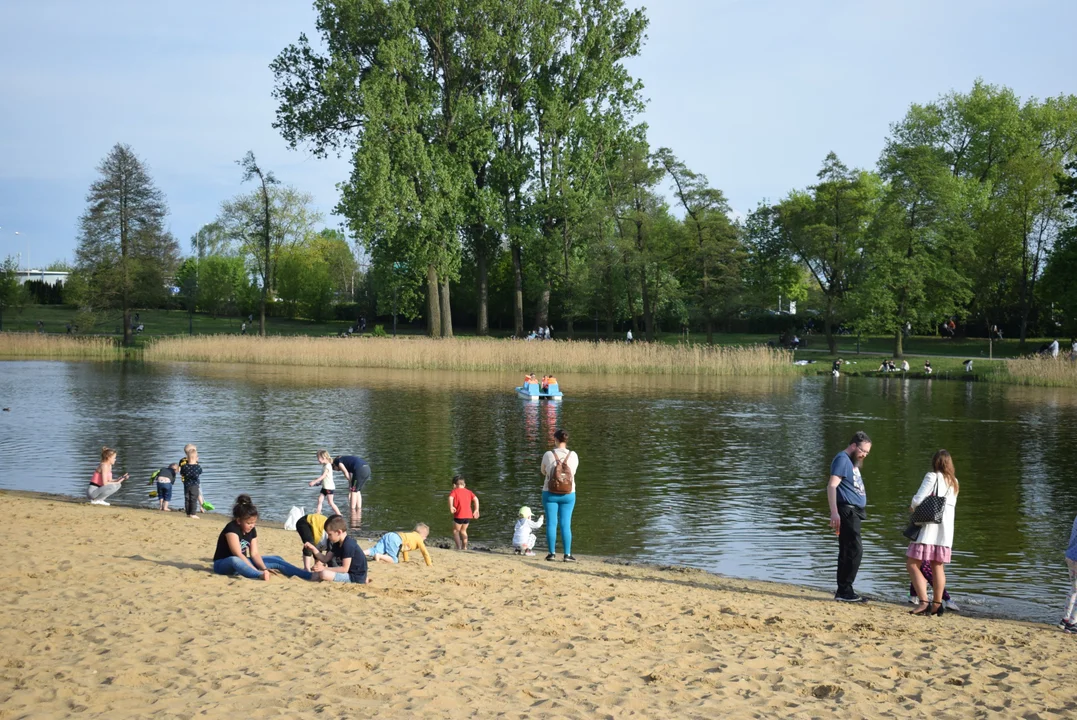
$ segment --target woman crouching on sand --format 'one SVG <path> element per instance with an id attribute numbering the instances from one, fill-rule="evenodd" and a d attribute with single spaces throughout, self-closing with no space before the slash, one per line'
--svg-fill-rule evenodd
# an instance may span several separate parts
<path id="1" fill-rule="evenodd" d="M 249 495 L 243 494 L 237 497 L 233 510 L 233 518 L 224 528 L 219 535 L 213 561 L 213 573 L 225 575 L 238 575 L 251 579 L 269 580 L 271 571 L 277 571 L 288 577 L 299 577 L 305 580 L 311 580 L 313 574 L 288 563 L 278 556 L 261 556 L 258 549 L 256 526 L 259 514 Z"/>
<path id="2" fill-rule="evenodd" d="M 129 477 L 125 474 L 114 480 L 112 476 L 112 468 L 116 460 L 117 455 L 116 451 L 108 447 L 103 447 L 101 453 L 101 460 L 94 473 L 87 489 L 87 496 L 91 504 L 98 505 L 109 505 L 106 499 L 120 489 L 122 482 Z"/>
<path id="3" fill-rule="evenodd" d="M 943 566 L 950 562 L 954 528 L 955 508 L 959 487 L 950 453 L 943 448 L 934 455 L 932 463 L 933 471 L 926 474 L 919 489 L 912 499 L 909 511 L 913 511 L 932 494 L 945 499 L 941 523 L 923 523 L 916 539 L 909 545 L 906 555 L 907 569 L 920 604 L 911 614 L 920 615 L 942 615 L 945 609 L 943 604 L 946 578 Z M 929 562 L 933 576 L 933 600 L 927 600 L 926 580 L 920 569 L 922 562 Z"/>

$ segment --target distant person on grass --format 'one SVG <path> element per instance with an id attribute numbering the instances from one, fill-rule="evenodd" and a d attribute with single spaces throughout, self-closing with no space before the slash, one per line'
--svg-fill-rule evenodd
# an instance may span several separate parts
<path id="1" fill-rule="evenodd" d="M 115 450 L 106 446 L 102 447 L 99 464 L 94 472 L 87 489 L 87 497 L 92 505 L 111 505 L 105 500 L 119 490 L 123 481 L 129 477 L 127 473 L 115 480 L 112 477 L 112 468 L 118 455 Z"/>
<path id="2" fill-rule="evenodd" d="M 576 499 L 576 486 L 575 479 L 579 462 L 578 455 L 566 447 L 570 435 L 563 429 L 558 429 L 554 435 L 556 446 L 544 454 L 540 466 L 540 472 L 544 478 L 542 501 L 548 522 L 546 531 L 548 548 L 547 562 L 555 560 L 557 532 L 560 526 L 565 562 L 576 562 L 571 550 L 572 542 L 571 521 Z"/>
<path id="3" fill-rule="evenodd" d="M 289 564 L 278 556 L 260 556 L 255 526 L 259 517 L 258 510 L 248 495 L 242 494 L 237 497 L 233 508 L 232 519 L 222 530 L 218 538 L 213 560 L 213 572 L 222 575 L 238 575 L 245 578 L 269 581 L 271 572 L 275 571 L 288 577 L 299 577 L 305 580 L 312 580 L 311 573 Z"/>
<path id="4" fill-rule="evenodd" d="M 869 455 L 872 445 L 870 437 L 863 431 L 857 431 L 852 437 L 847 447 L 837 454 L 832 461 L 827 489 L 827 496 L 830 509 L 830 526 L 838 536 L 839 547 L 836 578 L 837 582 L 836 600 L 855 603 L 866 602 L 865 598 L 855 592 L 854 584 L 862 559 L 861 523 L 866 519 L 866 493 L 860 469 L 864 459 Z"/>
<path id="5" fill-rule="evenodd" d="M 467 531 L 470 523 L 479 518 L 479 500 L 474 493 L 466 488 L 466 479 L 461 475 L 457 475 L 452 480 L 453 488 L 448 497 L 449 509 L 453 516 L 453 537 L 456 550 L 468 550 L 468 538 Z"/>
<path id="6" fill-rule="evenodd" d="M 369 584 L 367 557 L 359 547 L 355 539 L 348 536 L 346 522 L 342 516 L 334 515 L 326 520 L 324 529 L 329 542 L 328 549 L 324 554 L 317 546 L 309 542 L 305 543 L 304 550 L 311 552 L 321 565 L 315 565 L 312 579 L 316 581 L 362 584 Z"/>

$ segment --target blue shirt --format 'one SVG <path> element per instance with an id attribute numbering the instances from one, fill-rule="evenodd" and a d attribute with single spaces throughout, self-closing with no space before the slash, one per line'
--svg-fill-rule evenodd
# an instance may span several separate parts
<path id="1" fill-rule="evenodd" d="M 1077 519 L 1076 517 L 1071 530 L 1071 534 L 1066 554 L 1066 558 L 1070 560 L 1077 561 Z"/>
<path id="2" fill-rule="evenodd" d="M 329 549 L 332 553 L 334 562 L 342 566 L 344 558 L 352 558 L 348 571 L 351 582 L 361 584 L 366 582 L 368 569 L 366 556 L 360 548 L 354 538 L 346 537 L 340 544 L 330 544 Z"/>
<path id="3" fill-rule="evenodd" d="M 861 507 L 866 507 L 866 493 L 862 477 L 859 468 L 855 467 L 849 455 L 843 450 L 836 455 L 831 464 L 830 475 L 841 477 L 841 481 L 837 488 L 837 503 L 846 504 Z"/>

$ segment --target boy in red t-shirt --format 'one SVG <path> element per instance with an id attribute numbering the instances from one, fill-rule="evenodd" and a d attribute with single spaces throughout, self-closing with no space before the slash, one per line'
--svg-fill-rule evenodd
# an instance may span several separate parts
<path id="1" fill-rule="evenodd" d="M 458 475 L 453 478 L 453 489 L 448 496 L 449 510 L 453 514 L 454 524 L 453 534 L 456 550 L 468 550 L 468 539 L 467 530 L 471 521 L 479 518 L 479 501 L 476 495 L 466 488 L 466 482 L 464 476 Z"/>

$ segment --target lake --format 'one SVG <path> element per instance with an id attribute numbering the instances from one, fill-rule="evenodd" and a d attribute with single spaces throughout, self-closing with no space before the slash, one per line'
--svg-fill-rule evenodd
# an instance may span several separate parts
<path id="1" fill-rule="evenodd" d="M 225 513 L 238 492 L 251 493 L 266 520 L 281 521 L 293 504 L 313 511 L 318 490 L 305 484 L 319 475 L 316 449 L 367 457 L 373 470 L 359 527 L 366 536 L 427 521 L 436 539 L 452 534 L 447 502 L 451 476 L 461 472 L 482 501 L 482 516 L 469 530 L 475 545 L 506 546 L 520 505 L 541 513 L 539 462 L 557 426 L 566 428 L 580 457 L 577 503 L 573 521 L 574 553 L 667 564 L 685 564 L 731 576 L 789 582 L 833 591 L 837 546 L 829 526 L 825 487 L 830 461 L 858 428 L 866 430 L 875 442 L 863 469 L 870 504 L 864 528 L 865 554 L 856 589 L 886 599 L 903 599 L 908 587 L 903 558 L 908 504 L 939 447 L 952 452 L 961 484 L 948 586 L 958 603 L 980 611 L 1043 621 L 1058 620 L 1069 584 L 1063 555 L 1077 506 L 1077 391 L 947 381 L 830 377 L 754 379 L 559 376 L 566 399 L 558 404 L 523 400 L 511 391 L 521 378 L 514 375 L 221 365 L 11 361 L 0 366 L 0 445 L 0 487 L 83 496 L 103 444 L 118 449 L 117 471 L 133 477 L 113 499 L 116 504 L 151 507 L 149 476 L 157 467 L 179 460 L 188 441 L 200 447 L 204 496 Z M 346 511 L 347 492 L 338 490 L 338 505 Z M 182 492 L 172 502 L 182 509 Z"/>

